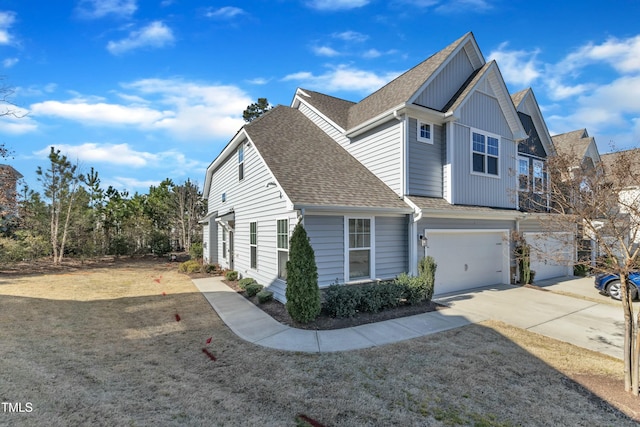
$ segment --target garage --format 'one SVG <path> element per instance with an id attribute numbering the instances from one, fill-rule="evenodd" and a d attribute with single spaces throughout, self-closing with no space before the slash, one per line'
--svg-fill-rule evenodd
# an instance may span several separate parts
<path id="1" fill-rule="evenodd" d="M 551 233 L 531 232 L 526 232 L 524 235 L 525 240 L 530 247 L 530 269 L 536 272 L 534 280 L 543 280 L 558 277 L 573 275 L 573 263 L 574 241 L 572 233 L 555 232 Z"/>
<path id="2" fill-rule="evenodd" d="M 436 295 L 465 290 L 502 283 L 509 283 L 509 251 L 508 230 L 427 230 L 425 232 L 426 241 L 425 256 L 432 256 L 437 264 L 435 290 Z"/>

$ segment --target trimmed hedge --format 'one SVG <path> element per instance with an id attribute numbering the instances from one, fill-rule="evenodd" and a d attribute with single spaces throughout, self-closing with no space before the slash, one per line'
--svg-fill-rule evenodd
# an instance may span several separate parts
<path id="1" fill-rule="evenodd" d="M 247 294 L 247 296 L 252 297 L 259 293 L 263 288 L 263 286 L 259 284 L 254 282 L 247 285 L 246 284 L 245 290 Z"/>
<path id="2" fill-rule="evenodd" d="M 262 289 L 264 290 L 262 290 L 256 294 L 258 301 L 259 305 L 269 301 L 273 300 L 273 292 L 269 291 Z"/>
<path id="3" fill-rule="evenodd" d="M 246 290 L 246 287 L 251 284 L 256 283 L 255 279 L 247 277 L 248 278 L 244 278 L 238 281 L 238 287 L 243 290 Z"/>
<path id="4" fill-rule="evenodd" d="M 227 271 L 225 274 L 225 278 L 230 281 L 236 281 L 238 278 L 238 272 L 236 271 L 230 270 L 232 271 Z"/>
<path id="5" fill-rule="evenodd" d="M 194 260 L 190 260 L 184 262 L 179 265 L 178 270 L 179 272 L 188 273 L 192 273 L 201 272 L 203 268 L 203 267 L 198 261 Z"/>

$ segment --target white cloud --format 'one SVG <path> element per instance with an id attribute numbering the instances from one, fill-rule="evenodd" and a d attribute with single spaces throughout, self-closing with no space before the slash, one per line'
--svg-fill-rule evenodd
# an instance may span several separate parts
<path id="1" fill-rule="evenodd" d="M 313 52 L 318 56 L 333 57 L 338 56 L 341 54 L 339 52 L 330 47 L 326 46 L 317 46 L 312 48 Z"/>
<path id="2" fill-rule="evenodd" d="M 345 10 L 357 8 L 362 7 L 368 4 L 370 0 L 311 0 L 306 4 L 311 8 L 319 10 L 325 10 L 329 11 L 334 10 Z"/>
<path id="3" fill-rule="evenodd" d="M 367 35 L 354 31 L 343 31 L 345 32 L 333 33 L 331 37 L 338 39 L 345 41 L 352 42 L 358 42 L 360 43 L 365 41 L 369 38 Z"/>
<path id="4" fill-rule="evenodd" d="M 582 68 L 588 65 L 596 63 L 606 63 L 621 73 L 630 73 L 640 71 L 640 35 L 625 39 L 610 38 L 602 44 L 597 44 L 589 43 L 566 57 L 557 67 L 558 71 L 565 70 L 565 73 L 571 72 L 578 68 Z"/>
<path id="5" fill-rule="evenodd" d="M 27 111 L 18 107 L 15 107 L 16 116 L 11 115 L 7 115 L 0 117 L 0 133 L 15 135 L 21 135 L 34 132 L 38 129 L 38 125 L 32 118 L 27 115 Z M 0 110 L 3 114 L 7 109 Z"/>
<path id="6" fill-rule="evenodd" d="M 465 14 L 471 12 L 480 13 L 485 12 L 493 8 L 489 1 L 485 0 L 455 0 L 446 2 L 435 8 L 436 12 L 448 14 L 457 13 Z M 423 3 L 429 3 L 427 0 Z"/>
<path id="7" fill-rule="evenodd" d="M 284 77 L 283 81 L 300 81 L 311 88 L 328 91 L 347 91 L 363 93 L 370 93 L 378 89 L 400 74 L 397 72 L 390 72 L 380 75 L 378 75 L 370 71 L 356 69 L 346 65 L 340 65 L 320 75 L 315 75 L 309 72 L 300 72 L 291 74 Z"/>
<path id="8" fill-rule="evenodd" d="M 88 142 L 78 145 L 71 145 L 63 144 L 57 145 L 54 147 L 69 158 L 92 164 L 99 163 L 113 164 L 137 168 L 146 166 L 158 160 L 158 155 L 147 152 L 136 151 L 127 144 L 101 144 Z M 35 153 L 37 155 L 48 155 L 50 148 L 46 148 Z"/>
<path id="9" fill-rule="evenodd" d="M 489 54 L 489 60 L 496 60 L 505 81 L 520 86 L 527 86 L 537 79 L 541 76 L 540 65 L 536 58 L 539 53 L 539 49 L 535 49 L 531 51 L 519 50 L 507 50 L 508 43 L 505 42 L 500 45 L 497 50 L 493 51 Z"/>
<path id="10" fill-rule="evenodd" d="M 15 21 L 15 13 L 8 11 L 0 11 L 0 45 L 5 45 L 11 43 L 13 38 L 9 32 L 11 27 Z"/>
<path id="11" fill-rule="evenodd" d="M 4 68 L 10 68 L 17 64 L 19 61 L 19 59 L 14 57 L 15 58 L 5 58 L 2 62 L 2 64 Z"/>
<path id="12" fill-rule="evenodd" d="M 234 86 L 198 84 L 177 79 L 144 79 L 121 85 L 124 90 L 115 94 L 124 103 L 106 102 L 100 97 L 77 96 L 67 101 L 50 100 L 36 103 L 31 106 L 31 114 L 35 117 L 53 117 L 76 121 L 88 126 L 130 126 L 147 132 L 167 131 L 177 138 L 185 140 L 219 138 L 227 138 L 235 133 L 244 123 L 241 117 L 242 111 L 253 101 L 243 91 Z"/>
<path id="13" fill-rule="evenodd" d="M 117 41 L 110 41 L 107 45 L 107 50 L 114 55 L 121 54 L 136 49 L 148 47 L 155 48 L 162 48 L 173 44 L 174 40 L 173 32 L 170 28 L 160 21 L 155 21 L 150 24 L 137 31 L 131 31 L 127 38 Z"/>
<path id="14" fill-rule="evenodd" d="M 253 79 L 247 80 L 247 83 L 255 85 L 263 85 L 267 84 L 270 80 L 270 79 L 259 77 Z"/>
<path id="15" fill-rule="evenodd" d="M 210 18 L 214 18 L 229 19 L 242 15 L 246 13 L 243 9 L 235 7 L 229 6 L 216 9 L 210 8 L 205 12 L 205 16 Z"/>
<path id="16" fill-rule="evenodd" d="M 121 17 L 129 17 L 133 15 L 137 9 L 137 0 L 80 0 L 77 10 L 82 17 L 90 19 L 98 19 L 110 15 Z"/>

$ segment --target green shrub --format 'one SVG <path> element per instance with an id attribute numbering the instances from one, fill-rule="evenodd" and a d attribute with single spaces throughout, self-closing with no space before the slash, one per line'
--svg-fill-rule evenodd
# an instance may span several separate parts
<path id="1" fill-rule="evenodd" d="M 238 278 L 238 272 L 233 270 L 232 270 L 225 272 L 225 278 L 229 281 L 236 281 Z"/>
<path id="2" fill-rule="evenodd" d="M 239 285 L 240 289 L 245 290 L 248 284 L 249 285 L 257 282 L 252 278 L 244 278 L 238 281 L 238 287 Z"/>
<path id="3" fill-rule="evenodd" d="M 203 257 L 203 246 L 201 242 L 194 242 L 196 243 L 192 243 L 189 249 L 189 253 L 191 258 L 194 259 L 202 259 Z"/>
<path id="4" fill-rule="evenodd" d="M 306 232 L 301 222 L 299 222 L 294 229 L 291 239 L 290 238 L 289 259 L 286 265 L 287 272 L 286 305 L 287 310 L 293 319 L 302 323 L 307 323 L 317 318 L 321 310 L 321 306 L 320 291 L 318 285 L 318 279 L 317 266 L 315 260 L 315 255 L 310 243 Z"/>
<path id="5" fill-rule="evenodd" d="M 428 256 L 423 258 L 419 261 L 418 268 L 419 274 L 423 279 L 425 283 L 426 288 L 426 292 L 425 299 L 431 301 L 434 292 L 435 284 L 435 276 L 437 268 L 437 264 L 432 256 Z"/>
<path id="6" fill-rule="evenodd" d="M 589 271 L 589 266 L 584 264 L 578 264 L 574 265 L 574 276 L 584 277 L 588 275 Z"/>
<path id="7" fill-rule="evenodd" d="M 402 273 L 396 278 L 395 283 L 403 289 L 403 297 L 409 305 L 414 305 L 426 299 L 427 293 L 427 285 L 423 277 L 419 276 L 411 276 L 406 273 Z"/>
<path id="8" fill-rule="evenodd" d="M 167 233 L 160 231 L 156 230 L 151 233 L 150 238 L 150 248 L 152 253 L 161 256 L 166 254 L 171 251 L 170 237 Z"/>
<path id="9" fill-rule="evenodd" d="M 216 263 L 212 264 L 205 264 L 203 267 L 205 273 L 210 274 L 220 271 L 220 267 L 219 264 L 214 264 Z"/>
<path id="10" fill-rule="evenodd" d="M 247 285 L 246 285 L 245 289 L 247 296 L 252 297 L 256 295 L 258 293 L 263 289 L 263 286 L 259 284 L 254 282 Z"/>
<path id="11" fill-rule="evenodd" d="M 358 306 L 360 305 L 360 290 L 357 286 L 331 285 L 325 291 L 324 295 L 325 299 L 324 304 L 324 308 L 328 315 L 332 317 L 342 318 L 355 316 L 358 310 Z"/>
<path id="12" fill-rule="evenodd" d="M 265 290 L 262 290 L 256 294 L 258 301 L 259 305 L 267 302 L 273 300 L 273 292 Z"/>
<path id="13" fill-rule="evenodd" d="M 531 272 L 530 267 L 530 248 L 528 244 L 523 242 L 518 246 L 516 248 L 516 256 L 518 263 L 520 274 L 520 284 L 528 284 L 532 282 Z"/>
<path id="14" fill-rule="evenodd" d="M 198 261 L 194 260 L 189 260 L 179 264 L 178 268 L 179 272 L 188 273 L 192 273 L 201 272 L 203 268 L 201 264 Z"/>

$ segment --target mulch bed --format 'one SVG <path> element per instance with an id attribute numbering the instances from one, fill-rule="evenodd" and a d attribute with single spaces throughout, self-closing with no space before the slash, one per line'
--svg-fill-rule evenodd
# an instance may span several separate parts
<path id="1" fill-rule="evenodd" d="M 265 303 L 259 304 L 256 296 L 252 297 L 247 297 L 246 293 L 238 286 L 237 281 L 231 281 L 223 280 L 223 282 L 268 314 L 280 323 L 299 329 L 316 330 L 326 330 L 346 328 L 371 323 L 414 315 L 443 309 L 446 308 L 431 301 L 426 301 L 413 305 L 404 305 L 374 313 L 359 313 L 355 316 L 350 318 L 333 318 L 323 311 L 314 321 L 304 324 L 296 321 L 291 318 L 284 304 L 274 300 Z"/>

